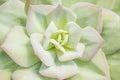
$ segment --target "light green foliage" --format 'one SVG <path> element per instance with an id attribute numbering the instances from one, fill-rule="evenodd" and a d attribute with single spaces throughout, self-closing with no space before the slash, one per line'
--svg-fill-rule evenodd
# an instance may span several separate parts
<path id="1" fill-rule="evenodd" d="M 64 80 L 119 80 L 119 75 L 120 71 L 119 67 L 120 63 L 119 61 L 120 47 L 120 16 L 115 13 L 119 14 L 120 2 L 119 0 L 1 0 L 0 3 L 0 61 L 0 80 L 57 80 L 55 79 Z"/>

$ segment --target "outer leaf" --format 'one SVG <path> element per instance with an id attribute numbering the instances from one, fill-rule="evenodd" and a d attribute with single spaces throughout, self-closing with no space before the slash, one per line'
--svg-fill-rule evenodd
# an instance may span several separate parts
<path id="1" fill-rule="evenodd" d="M 62 0 L 26 0 L 26 5 L 31 5 L 29 4 L 36 5 L 45 4 L 48 5 L 46 4 L 52 5 L 56 5 L 62 2 L 60 1 Z"/>
<path id="2" fill-rule="evenodd" d="M 73 9 L 73 10 L 77 15 L 77 19 L 76 23 L 80 25 L 81 27 L 92 26 L 94 28 L 100 33 L 102 29 L 102 9 L 99 7 L 95 5 L 89 3 L 81 2 L 79 3 L 74 4 L 71 8 Z"/>
<path id="3" fill-rule="evenodd" d="M 77 75 L 78 69 L 75 63 L 71 61 L 69 62 L 63 63 L 59 62 L 56 58 L 55 60 L 55 65 L 48 67 L 47 67 L 43 65 L 41 66 L 40 71 L 39 71 L 41 75 L 51 78 L 59 79 L 62 80 L 60 79 L 64 79 L 74 76 L 76 73 Z M 70 72 L 71 72 L 71 73 L 70 74 Z"/>
<path id="4" fill-rule="evenodd" d="M 120 76 L 119 74 L 120 72 L 120 67 L 119 69 L 120 63 L 120 56 L 119 58 L 120 54 L 120 50 L 117 51 L 113 53 L 115 54 L 111 54 L 107 55 L 107 59 L 109 64 L 111 77 L 112 80 L 119 80 Z"/>
<path id="5" fill-rule="evenodd" d="M 112 9 L 114 7 L 116 0 L 104 0 L 106 1 L 102 0 L 97 0 L 97 3 L 96 4 L 105 8 Z"/>
<path id="6" fill-rule="evenodd" d="M 30 4 L 34 5 L 43 4 L 50 4 L 45 0 L 25 0 L 31 3 Z"/>
<path id="7" fill-rule="evenodd" d="M 14 70 L 18 68 L 19 68 L 18 65 L 15 64 L 7 55 L 4 51 L 0 49 L 0 80 L 11 80 L 11 76 L 13 71 Z"/>
<path id="8" fill-rule="evenodd" d="M 85 27 L 87 28 L 83 28 L 81 35 L 82 35 L 80 42 L 83 42 L 81 43 L 85 44 L 85 49 L 82 59 L 87 60 L 88 60 L 92 59 L 97 52 L 101 47 L 104 41 L 103 39 L 96 30 L 91 27 Z"/>
<path id="9" fill-rule="evenodd" d="M 106 54 L 110 54 L 115 52 L 120 49 L 120 17 L 116 14 L 115 13 L 110 11 L 106 9 L 103 9 L 103 13 L 102 11 L 103 15 L 103 22 L 104 22 L 102 34 L 101 34 L 105 40 L 105 45 L 104 43 L 102 50 L 103 48 L 103 50 Z"/>
<path id="10" fill-rule="evenodd" d="M 58 5 L 54 10 L 49 13 L 47 17 L 47 18 L 49 24 L 52 20 L 54 22 L 59 29 L 63 29 L 65 26 L 67 22 L 74 21 L 76 20 L 76 16 L 74 12 L 73 12 L 69 9 L 62 6 L 63 5 Z M 59 16 L 58 17 L 58 15 L 59 15 Z"/>
<path id="11" fill-rule="evenodd" d="M 27 69 L 19 69 L 21 70 L 17 70 L 13 73 L 12 78 L 14 80 L 44 80 L 40 78 L 39 75 L 37 75 L 34 71 Z"/>
<path id="12" fill-rule="evenodd" d="M 120 7 L 120 0 L 115 0 L 114 6 L 112 10 L 119 14 L 120 16 L 120 9 L 119 11 Z"/>
<path id="13" fill-rule="evenodd" d="M 110 76 L 109 65 L 107 64 L 109 64 L 106 58 L 105 54 L 102 50 L 101 48 L 97 53 L 96 55 L 92 60 L 92 61 L 101 71 L 101 73 L 103 73 L 104 77 L 105 75 L 107 80 L 111 80 Z M 102 65 L 103 65 L 103 66 L 102 67 Z"/>
<path id="14" fill-rule="evenodd" d="M 81 2 L 85 2 L 96 3 L 97 0 L 70 0 L 72 1 L 68 0 L 62 0 L 62 4 L 65 6 L 70 7 L 75 4 Z"/>
<path id="15" fill-rule="evenodd" d="M 31 5 L 32 5 L 45 4 L 50 4 L 45 0 L 28 0 L 24 1 L 25 3 L 25 9 L 26 13 L 28 13 L 30 6 Z"/>
<path id="16" fill-rule="evenodd" d="M 104 9 L 103 12 L 103 17 L 104 25 L 102 35 L 106 42 L 103 47 L 104 52 L 107 54 L 107 58 L 110 68 L 111 79 L 115 80 L 119 80 L 120 76 L 119 77 L 120 69 L 119 70 L 120 62 L 120 57 L 119 59 L 120 53 L 120 17 L 116 14 L 113 12 L 106 9 Z"/>
<path id="17" fill-rule="evenodd" d="M 37 61 L 38 63 L 38 58 L 35 56 L 31 45 L 30 46 L 30 42 L 28 36 L 27 36 L 25 31 L 23 27 L 16 27 L 12 28 L 12 29 L 9 33 L 9 35 L 7 35 L 6 40 L 4 42 L 1 47 L 9 56 L 14 62 L 23 67 L 28 67 L 36 63 Z"/>
<path id="18" fill-rule="evenodd" d="M 98 53 L 96 55 L 91 61 L 87 62 L 76 60 L 75 61 L 77 65 L 79 68 L 79 70 L 77 71 L 79 71 L 77 75 L 76 75 L 71 78 L 67 79 L 68 80 L 79 80 L 77 79 L 82 80 L 110 80 L 110 77 L 108 65 L 104 54 L 102 51 L 98 51 Z"/>
<path id="19" fill-rule="evenodd" d="M 61 3 L 63 1 L 61 0 L 45 0 L 47 1 L 51 4 L 53 5 L 57 5 Z"/>
<path id="20" fill-rule="evenodd" d="M 12 78 L 14 80 L 54 80 L 56 79 L 52 79 L 41 76 L 39 73 L 33 70 L 29 69 L 21 69 L 17 70 L 13 73 Z"/>
<path id="21" fill-rule="evenodd" d="M 24 11 L 24 5 L 21 1 L 17 0 L 8 0 L 8 1 L 4 3 L 4 4 L 0 6 L 0 45 L 4 40 L 5 38 L 9 31 L 10 31 L 11 27 L 18 26 L 18 25 L 25 26 L 25 19 L 26 17 Z"/>
<path id="22" fill-rule="evenodd" d="M 17 67 L 18 69 L 18 65 L 13 62 L 7 55 L 4 51 L 0 49 L 0 69 L 5 69 L 11 71 L 16 69 Z"/>
<path id="23" fill-rule="evenodd" d="M 38 6 L 34 5 L 36 6 L 31 6 L 29 12 L 28 11 L 27 23 L 26 27 L 29 34 L 31 34 L 35 32 L 36 34 L 36 32 L 40 33 L 44 34 L 43 33 L 48 25 L 46 19 L 46 15 L 55 7 L 48 5 L 36 5 Z"/>

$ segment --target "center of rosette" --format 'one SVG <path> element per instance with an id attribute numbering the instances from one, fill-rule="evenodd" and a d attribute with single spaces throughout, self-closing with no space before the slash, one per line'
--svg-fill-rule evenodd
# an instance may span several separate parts
<path id="1" fill-rule="evenodd" d="M 50 37 L 50 39 L 55 40 L 58 44 L 62 46 L 66 44 L 67 44 L 68 40 L 68 32 L 64 30 L 58 30 L 57 32 L 53 33 Z"/>
<path id="2" fill-rule="evenodd" d="M 57 32 L 55 32 L 52 34 L 51 35 L 49 41 L 49 46 L 55 47 L 56 49 L 63 52 L 64 54 L 65 51 L 64 46 L 67 44 L 68 40 L 68 32 L 64 30 L 57 30 Z"/>

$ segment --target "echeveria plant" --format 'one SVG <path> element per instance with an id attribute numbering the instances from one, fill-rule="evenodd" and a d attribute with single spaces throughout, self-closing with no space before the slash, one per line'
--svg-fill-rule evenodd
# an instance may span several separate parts
<path id="1" fill-rule="evenodd" d="M 119 49 L 120 43 L 119 45 L 120 36 L 119 32 L 120 28 L 119 23 L 120 25 L 120 17 L 113 12 L 107 9 L 97 6 L 98 1 L 90 1 L 95 4 L 92 4 L 87 2 L 83 2 L 78 0 L 74 0 L 69 3 L 68 0 L 44 0 L 46 1 L 38 0 L 26 0 L 26 4 L 20 0 L 9 0 L 0 6 L 0 80 L 57 80 L 55 79 L 62 80 L 112 80 L 110 79 L 117 80 L 119 79 L 118 71 L 119 61 L 117 60 L 119 56 Z M 118 55 L 110 55 L 116 52 Z M 110 64 L 108 67 L 107 59 Z M 109 74 L 109 67 L 110 65 L 110 73 Z M 105 53 L 107 57 L 106 61 Z M 111 73 L 111 79 L 110 78 L 110 74 Z M 116 42 L 117 44 L 113 43 Z"/>

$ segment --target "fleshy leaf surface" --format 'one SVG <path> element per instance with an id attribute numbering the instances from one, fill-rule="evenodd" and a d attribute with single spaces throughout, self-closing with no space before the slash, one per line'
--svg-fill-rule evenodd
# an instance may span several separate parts
<path id="1" fill-rule="evenodd" d="M 82 57 L 85 49 L 85 45 L 81 43 L 78 43 L 76 49 L 73 49 L 73 50 L 65 48 L 66 50 L 62 55 L 60 51 L 57 51 L 57 55 L 59 60 L 63 62 L 66 61 L 67 61 L 78 58 Z"/>
<path id="2" fill-rule="evenodd" d="M 54 63 L 54 56 L 51 52 L 50 54 L 50 51 L 45 50 L 42 45 L 43 35 L 37 33 L 33 33 L 30 37 L 31 43 L 35 53 L 39 58 L 42 62 L 43 63 L 47 66 L 52 66 Z"/>
<path id="3" fill-rule="evenodd" d="M 120 70 L 119 65 L 120 67 L 120 56 L 119 58 L 120 54 L 120 50 L 117 51 L 113 53 L 115 54 L 109 54 L 107 55 L 107 59 L 109 64 L 110 70 L 111 79 L 114 80 L 119 80 L 120 76 L 119 77 Z"/>
<path id="4" fill-rule="evenodd" d="M 63 29 L 67 23 L 68 22 L 77 20 L 76 19 L 76 15 L 73 11 L 68 8 L 66 8 L 60 4 L 61 5 L 59 5 L 47 15 L 47 20 L 49 24 L 52 20 L 54 23 L 55 23 L 57 28 L 59 29 Z M 58 17 L 58 15 L 59 15 L 59 16 Z"/>
<path id="5" fill-rule="evenodd" d="M 12 75 L 12 79 L 15 80 L 43 80 L 41 79 L 40 79 L 39 75 L 36 74 L 33 70 L 25 69 L 19 69 L 21 70 L 16 70 Z"/>
<path id="6" fill-rule="evenodd" d="M 96 4 L 105 8 L 112 9 L 114 6 L 114 4 L 116 0 L 104 0 L 106 1 L 102 0 L 97 0 L 97 3 Z"/>
<path id="7" fill-rule="evenodd" d="M 7 1 L 3 4 L 0 6 L 0 43 L 1 45 L 4 40 L 6 36 L 12 27 L 17 26 L 25 26 L 26 21 L 25 20 L 26 16 L 24 12 L 24 4 L 19 0 L 9 0 Z"/>
<path id="8" fill-rule="evenodd" d="M 43 4 L 48 5 L 56 5 L 62 2 L 60 1 L 62 0 L 25 0 L 27 1 L 26 4 L 27 6 L 28 4 L 35 5 L 39 5 Z"/>
<path id="9" fill-rule="evenodd" d="M 103 18 L 103 22 L 104 22 L 103 26 L 103 30 L 101 34 L 103 37 L 105 41 L 105 43 L 102 48 L 105 53 L 107 54 L 111 54 L 119 50 L 120 48 L 120 16 L 119 16 L 113 12 L 109 10 L 105 9 L 104 8 L 102 12 Z"/>
<path id="10" fill-rule="evenodd" d="M 23 67 L 27 67 L 31 66 L 37 62 L 38 62 L 38 59 L 34 54 L 32 47 L 30 43 L 30 40 L 26 33 L 25 28 L 21 27 L 13 27 L 11 31 L 9 32 L 9 36 L 8 34 L 4 42 L 1 46 L 1 47 L 9 56 L 15 63 Z"/>
<path id="11" fill-rule="evenodd" d="M 72 1 L 68 0 L 62 0 L 62 4 L 67 7 L 70 7 L 75 4 L 80 2 L 84 2 L 95 3 L 100 0 L 70 0 Z"/>
<path id="12" fill-rule="evenodd" d="M 43 38 L 43 45 L 44 49 L 48 49 L 52 47 L 50 46 L 49 45 L 49 40 L 52 34 L 58 31 L 57 30 L 57 29 L 54 23 L 55 22 L 51 22 L 48 26 L 48 27 L 44 33 Z"/>
<path id="13" fill-rule="evenodd" d="M 80 58 L 84 60 L 88 60 L 92 59 L 99 49 L 100 49 L 103 44 L 104 40 L 103 39 L 97 31 L 93 28 L 88 26 L 88 27 L 83 28 L 82 31 L 81 36 L 82 34 L 80 41 L 81 43 L 85 44 L 85 50 L 82 58 Z"/>
<path id="14" fill-rule="evenodd" d="M 81 30 L 80 26 L 73 22 L 69 22 L 66 26 L 65 28 L 67 32 L 68 30 L 69 35 L 68 33 L 68 47 L 71 48 L 76 48 L 76 45 L 79 43 L 81 35 L 81 32 L 82 28 Z"/>
<path id="15" fill-rule="evenodd" d="M 80 2 L 75 4 L 70 8 L 76 13 L 77 17 L 76 23 L 82 27 L 90 26 L 94 28 L 100 33 L 102 29 L 102 11 L 101 7 L 99 7 L 93 4 L 84 2 Z"/>
<path id="16" fill-rule="evenodd" d="M 20 67 L 12 61 L 5 52 L 1 49 L 0 50 L 0 80 L 11 80 L 11 76 L 13 71 L 14 70 Z"/>
<path id="17" fill-rule="evenodd" d="M 74 60 L 77 65 L 79 70 L 78 69 L 78 74 L 77 74 L 74 76 L 70 78 L 66 79 L 67 80 L 79 80 L 77 79 L 82 80 L 100 80 L 98 79 L 103 80 L 110 80 L 110 77 L 108 65 L 104 54 L 102 51 L 98 51 L 94 58 L 92 60 L 88 62 L 81 61 L 78 59 Z"/>
<path id="18" fill-rule="evenodd" d="M 59 62 L 59 60 L 55 59 L 55 65 L 48 67 L 47 67 L 44 65 L 42 65 L 39 71 L 41 75 L 51 78 L 61 79 L 65 79 L 71 77 L 76 74 L 77 74 L 78 70 L 77 65 L 72 61 L 67 62 L 63 63 Z M 71 72 L 71 73 L 70 74 L 70 72 Z"/>
<path id="19" fill-rule="evenodd" d="M 27 17 L 27 20 L 26 27 L 29 34 L 30 35 L 33 33 L 38 33 L 36 32 L 41 33 L 43 34 L 45 30 L 48 25 L 47 23 L 46 16 L 50 11 L 54 9 L 54 6 L 48 5 L 32 5 L 29 10 Z"/>

